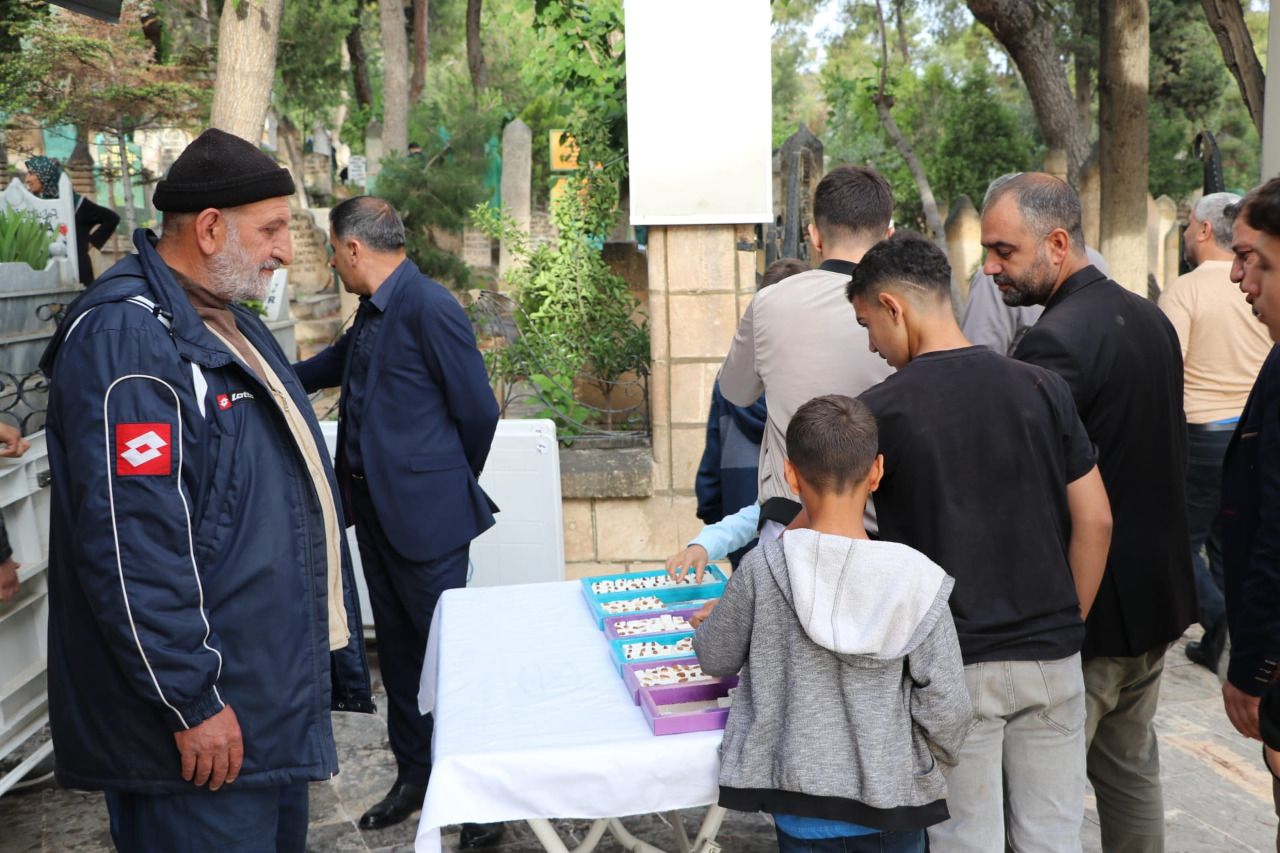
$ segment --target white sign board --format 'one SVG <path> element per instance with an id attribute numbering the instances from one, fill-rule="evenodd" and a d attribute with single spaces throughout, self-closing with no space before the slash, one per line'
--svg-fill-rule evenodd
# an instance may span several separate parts
<path id="1" fill-rule="evenodd" d="M 367 161 L 365 156 L 361 155 L 352 155 L 348 161 L 348 175 L 347 182 L 353 184 L 363 187 L 367 187 Z"/>
<path id="2" fill-rule="evenodd" d="M 631 196 L 631 222 L 636 225 L 753 223 L 772 221 L 771 102 L 771 21 L 769 0 L 625 0 L 625 20 L 629 165 Z"/>

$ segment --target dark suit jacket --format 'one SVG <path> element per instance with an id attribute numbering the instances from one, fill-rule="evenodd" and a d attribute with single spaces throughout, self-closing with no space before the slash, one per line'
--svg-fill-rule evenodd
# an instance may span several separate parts
<path id="1" fill-rule="evenodd" d="M 1226 611 L 1232 644 L 1227 680 L 1243 691 L 1258 697 L 1268 685 L 1280 659 L 1280 346 L 1275 346 L 1266 359 L 1251 392 L 1223 461 L 1222 523 Z"/>
<path id="2" fill-rule="evenodd" d="M 370 358 L 361 417 L 360 450 L 370 497 L 389 541 L 402 556 L 412 561 L 427 561 L 462 546 L 492 526 L 497 508 L 477 484 L 496 430 L 499 411 L 469 320 L 453 296 L 406 259 L 380 287 L 392 289 Z M 307 392 L 346 384 L 355 328 L 332 346 L 294 367 Z M 346 393 L 340 400 L 337 472 L 343 482 L 345 499 L 350 475 L 343 454 Z"/>
<path id="3" fill-rule="evenodd" d="M 1014 357 L 1054 370 L 1068 380 L 1081 418 L 1099 453 L 1099 468 L 1110 499 L 1114 528 L 1106 571 L 1088 621 L 1082 656 L 1135 656 L 1176 639 L 1197 617 L 1185 505 L 1186 438 L 1181 351 L 1175 330 L 1155 304 L 1124 289 L 1090 265 L 1067 279 L 1047 304 L 1044 314 L 1017 346 Z"/>

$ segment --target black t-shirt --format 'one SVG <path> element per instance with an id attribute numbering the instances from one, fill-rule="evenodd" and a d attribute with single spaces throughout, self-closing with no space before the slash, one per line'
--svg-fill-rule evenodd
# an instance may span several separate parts
<path id="1" fill-rule="evenodd" d="M 1006 660 L 1054 660 L 1074 654 L 1082 647 L 1084 629 L 1067 557 L 1070 522 L 1065 486 L 1091 471 L 1097 455 L 1081 422 L 1067 383 L 1053 372 L 998 355 L 982 346 L 923 354 L 860 397 L 877 417 L 886 473 L 874 497 L 881 537 L 919 549 L 957 580 L 950 602 L 965 663 Z"/>

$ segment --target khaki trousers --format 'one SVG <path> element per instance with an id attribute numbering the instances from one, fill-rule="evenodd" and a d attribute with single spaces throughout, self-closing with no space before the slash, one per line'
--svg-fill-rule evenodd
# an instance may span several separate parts
<path id="1" fill-rule="evenodd" d="M 1161 853 L 1164 849 L 1164 814 L 1157 739 L 1153 722 L 1158 703 L 1159 689 L 1166 646 L 1161 646 L 1137 657 L 1096 657 L 1085 662 L 1087 773 L 1096 793 L 1103 853 Z"/>

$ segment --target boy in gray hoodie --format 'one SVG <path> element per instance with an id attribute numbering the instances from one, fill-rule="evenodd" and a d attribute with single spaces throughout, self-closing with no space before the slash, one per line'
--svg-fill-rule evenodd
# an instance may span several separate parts
<path id="1" fill-rule="evenodd" d="M 786 431 L 785 480 L 804 506 L 807 526 L 789 530 L 778 541 L 765 541 L 743 559 L 719 602 L 695 634 L 694 645 L 704 672 L 715 675 L 741 674 L 720 750 L 720 806 L 774 814 L 781 853 L 854 853 L 858 851 L 924 851 L 926 827 L 948 819 L 943 766 L 953 765 L 973 717 L 956 632 L 947 603 L 954 580 L 920 552 L 904 545 L 870 540 L 863 526 L 863 508 L 883 473 L 875 421 L 865 404 L 842 395 L 815 398 L 798 409 Z"/>

